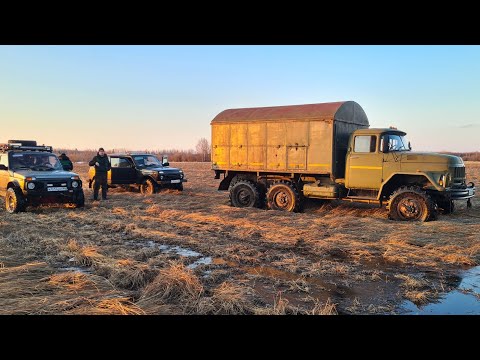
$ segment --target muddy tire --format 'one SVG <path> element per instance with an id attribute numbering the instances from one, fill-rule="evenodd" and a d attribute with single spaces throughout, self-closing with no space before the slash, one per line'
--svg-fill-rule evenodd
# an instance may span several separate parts
<path id="1" fill-rule="evenodd" d="M 9 188 L 6 193 L 5 200 L 6 211 L 11 214 L 15 213 L 24 212 L 26 208 L 26 201 L 20 189 L 14 188 Z"/>
<path id="2" fill-rule="evenodd" d="M 261 197 L 260 192 L 257 186 L 252 182 L 248 180 L 238 180 L 238 181 L 230 185 L 229 193 L 229 197 L 231 205 L 235 207 L 244 208 L 255 207 L 259 208 L 261 205 Z"/>
<path id="3" fill-rule="evenodd" d="M 156 191 L 156 185 L 152 179 L 146 179 L 140 186 L 140 190 L 142 194 L 147 195 L 151 195 L 155 193 Z"/>
<path id="4" fill-rule="evenodd" d="M 438 200 L 437 203 L 439 210 L 441 214 L 449 214 L 453 213 L 455 209 L 455 205 L 453 200 Z"/>
<path id="5" fill-rule="evenodd" d="M 74 208 L 80 208 L 84 207 L 85 203 L 85 198 L 83 190 L 81 191 L 80 191 L 74 196 L 72 205 L 73 205 Z"/>
<path id="6" fill-rule="evenodd" d="M 301 207 L 301 201 L 300 196 L 295 186 L 289 182 L 281 181 L 277 181 L 271 185 L 268 189 L 266 197 L 267 205 L 268 209 L 275 210 L 294 212 L 300 211 Z"/>
<path id="7" fill-rule="evenodd" d="M 175 190 L 182 191 L 184 190 L 183 184 L 177 184 L 173 187 Z"/>
<path id="8" fill-rule="evenodd" d="M 398 189 L 391 195 L 387 207 L 389 214 L 389 218 L 392 220 L 405 221 L 419 221 L 423 222 L 437 219 L 437 205 L 426 192 L 415 186 L 409 187 L 404 186 Z"/>

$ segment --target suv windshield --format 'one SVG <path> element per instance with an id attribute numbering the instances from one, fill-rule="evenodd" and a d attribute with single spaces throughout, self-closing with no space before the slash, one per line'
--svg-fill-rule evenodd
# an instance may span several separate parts
<path id="1" fill-rule="evenodd" d="M 43 171 L 64 170 L 59 160 L 56 155 L 49 153 L 11 153 L 10 158 L 10 164 L 9 168 L 13 170 L 24 170 Z"/>
<path id="2" fill-rule="evenodd" d="M 406 136 L 399 135 L 395 134 L 387 134 L 382 136 L 382 142 L 381 147 L 382 145 L 383 152 L 404 151 L 411 151 L 410 143 L 406 137 Z"/>
<path id="3" fill-rule="evenodd" d="M 152 155 L 135 155 L 137 156 L 133 156 L 133 158 L 135 162 L 138 167 L 162 167 L 162 163 L 161 162 L 156 156 Z"/>

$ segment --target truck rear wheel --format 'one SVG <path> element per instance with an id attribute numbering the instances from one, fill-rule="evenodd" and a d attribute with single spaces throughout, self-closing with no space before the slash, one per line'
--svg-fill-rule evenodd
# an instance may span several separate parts
<path id="1" fill-rule="evenodd" d="M 266 197 L 268 209 L 285 211 L 294 212 L 298 212 L 300 209 L 300 204 L 301 202 L 299 194 L 296 188 L 292 184 L 282 181 L 278 181 L 269 187 Z"/>
<path id="2" fill-rule="evenodd" d="M 424 222 L 426 221 L 435 220 L 437 216 L 437 209 L 436 205 L 425 191 L 422 191 L 419 187 L 413 186 L 415 187 L 402 187 L 396 190 L 390 197 L 388 206 L 389 214 L 389 218 L 393 220 L 408 221 L 420 221 Z"/>
<path id="3" fill-rule="evenodd" d="M 229 195 L 232 206 L 241 208 L 256 207 L 260 207 L 261 202 L 259 189 L 257 187 L 253 182 L 246 180 L 239 180 L 230 186 L 230 191 Z"/>
<path id="4" fill-rule="evenodd" d="M 450 214 L 454 212 L 455 208 L 454 201 L 452 200 L 440 200 L 436 202 L 442 214 Z"/>
<path id="5" fill-rule="evenodd" d="M 140 189 L 141 193 L 147 195 L 151 195 L 155 193 L 156 191 L 156 187 L 152 179 L 147 179 L 140 185 Z"/>
<path id="6" fill-rule="evenodd" d="M 6 193 L 5 202 L 6 207 L 6 211 L 11 214 L 25 211 L 26 206 L 26 202 L 24 197 L 20 189 L 14 188 L 9 188 Z"/>

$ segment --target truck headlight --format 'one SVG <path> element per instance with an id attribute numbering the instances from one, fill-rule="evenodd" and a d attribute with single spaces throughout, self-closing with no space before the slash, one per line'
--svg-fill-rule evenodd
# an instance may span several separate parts
<path id="1" fill-rule="evenodd" d="M 447 186 L 446 185 L 446 178 L 447 178 L 445 174 L 441 175 L 441 176 L 439 180 L 439 185 L 443 187 Z"/>
<path id="2" fill-rule="evenodd" d="M 78 181 L 72 181 L 72 184 L 71 184 L 73 188 L 77 188 L 79 185 Z"/>
<path id="3" fill-rule="evenodd" d="M 36 187 L 35 183 L 31 182 L 30 181 L 27 185 L 27 187 L 30 191 L 31 190 L 35 189 L 35 185 Z"/>

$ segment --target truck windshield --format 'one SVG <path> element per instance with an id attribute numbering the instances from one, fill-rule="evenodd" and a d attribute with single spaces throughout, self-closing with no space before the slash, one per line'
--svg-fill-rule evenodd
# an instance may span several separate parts
<path id="1" fill-rule="evenodd" d="M 382 137 L 382 147 L 384 150 L 384 152 L 405 151 L 411 151 L 410 144 L 410 143 L 406 137 L 401 135 L 393 134 L 387 134 Z"/>
<path id="2" fill-rule="evenodd" d="M 49 153 L 12 153 L 10 157 L 10 169 L 15 170 L 26 170 L 41 171 L 45 171 L 64 170 L 59 160 L 56 155 Z"/>
<path id="3" fill-rule="evenodd" d="M 162 164 L 155 155 L 138 155 L 138 156 L 134 156 L 133 158 L 135 162 L 138 167 L 157 167 L 162 166 Z"/>

